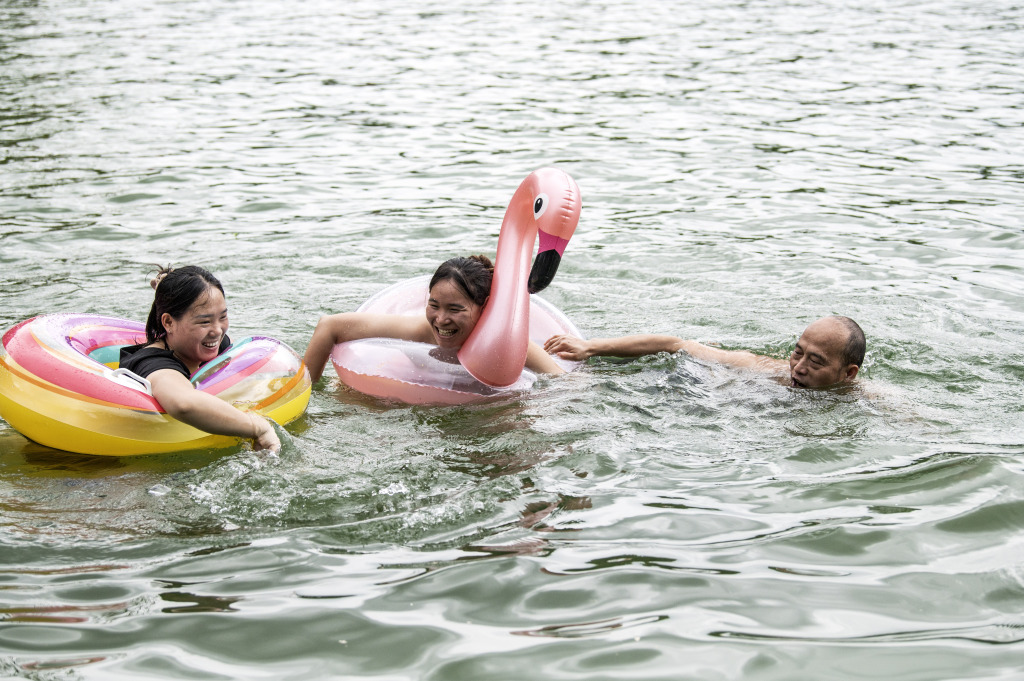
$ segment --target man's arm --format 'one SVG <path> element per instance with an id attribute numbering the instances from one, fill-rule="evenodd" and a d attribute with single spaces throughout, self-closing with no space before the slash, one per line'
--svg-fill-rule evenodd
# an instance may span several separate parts
<path id="1" fill-rule="evenodd" d="M 644 334 L 612 338 L 598 338 L 586 340 L 569 335 L 556 335 L 547 340 L 544 346 L 545 351 L 551 354 L 556 354 L 563 359 L 581 361 L 593 356 L 635 357 L 663 352 L 677 352 L 685 341 L 673 336 Z"/>
<path id="2" fill-rule="evenodd" d="M 586 340 L 566 335 L 553 336 L 545 343 L 544 350 L 565 359 L 579 361 L 595 356 L 635 357 L 663 352 L 683 351 L 695 358 L 716 362 L 737 368 L 750 368 L 774 373 L 789 369 L 785 361 L 757 355 L 748 351 L 726 350 L 705 345 L 696 341 L 665 335 L 641 334 L 612 338 L 598 338 Z"/>

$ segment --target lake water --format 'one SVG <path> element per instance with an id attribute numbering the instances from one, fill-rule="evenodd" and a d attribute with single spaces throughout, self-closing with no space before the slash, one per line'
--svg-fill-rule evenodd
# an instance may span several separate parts
<path id="1" fill-rule="evenodd" d="M 1024 7 L 1016 0 L 825 0 L 518 2 L 8 0 L 0 10 L 0 328 L 43 312 L 90 312 L 145 319 L 150 263 L 201 264 L 215 271 L 227 288 L 233 334 L 270 332 L 302 352 L 319 314 L 350 310 L 388 283 L 427 272 L 455 254 L 492 253 L 505 204 L 528 172 L 552 164 L 574 175 L 584 196 L 581 222 L 547 298 L 591 336 L 659 331 L 784 358 L 808 322 L 832 313 L 853 316 L 869 336 L 864 390 L 808 393 L 680 356 L 594 360 L 568 377 L 542 380 L 529 396 L 461 408 L 394 406 L 348 391 L 327 370 L 304 417 L 286 429 L 279 458 L 240 449 L 123 459 L 71 456 L 32 444 L 0 421 L 0 677 L 36 679 L 499 679 L 990 680 L 1024 678 L 1024 351 L 1024 47 Z"/>

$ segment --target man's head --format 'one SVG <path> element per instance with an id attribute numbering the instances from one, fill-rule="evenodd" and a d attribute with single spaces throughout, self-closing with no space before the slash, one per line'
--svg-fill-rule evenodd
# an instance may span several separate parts
<path id="1" fill-rule="evenodd" d="M 794 387 L 811 388 L 820 388 L 851 381 L 855 378 L 863 361 L 866 348 L 865 336 L 857 323 L 847 317 L 831 316 L 816 320 L 805 329 L 790 357 L 791 380 Z"/>

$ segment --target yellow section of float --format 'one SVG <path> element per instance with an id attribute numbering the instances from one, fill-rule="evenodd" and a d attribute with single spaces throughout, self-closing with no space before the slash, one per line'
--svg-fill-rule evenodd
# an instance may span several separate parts
<path id="1" fill-rule="evenodd" d="M 0 416 L 24 436 L 43 445 L 72 452 L 105 456 L 157 454 L 193 449 L 230 447 L 238 444 L 242 438 L 206 433 L 158 411 L 126 407 L 76 393 L 38 377 L 19 366 L 10 354 L 0 349 Z M 282 425 L 295 420 L 304 413 L 311 395 L 311 383 L 304 364 L 296 358 L 299 369 L 290 375 L 261 376 L 257 373 L 243 379 L 219 393 L 217 397 L 245 411 L 256 412 Z"/>

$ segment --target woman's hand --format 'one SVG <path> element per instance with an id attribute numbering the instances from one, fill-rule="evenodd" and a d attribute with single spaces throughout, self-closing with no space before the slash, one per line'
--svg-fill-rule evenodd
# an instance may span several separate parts
<path id="1" fill-rule="evenodd" d="M 254 424 L 254 445 L 257 450 L 267 450 L 274 454 L 280 453 L 281 445 L 280 440 L 275 430 L 269 420 L 256 414 L 249 414 Z"/>

